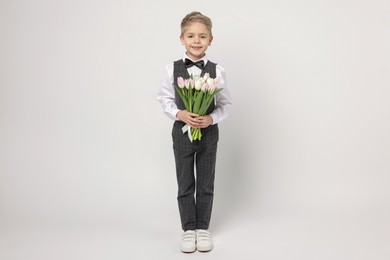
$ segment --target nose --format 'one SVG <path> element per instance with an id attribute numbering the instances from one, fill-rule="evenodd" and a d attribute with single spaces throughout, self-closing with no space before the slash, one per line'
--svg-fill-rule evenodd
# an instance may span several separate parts
<path id="1" fill-rule="evenodd" d="M 194 38 L 194 42 L 197 43 L 201 42 L 200 41 L 200 37 L 199 36 L 195 36 Z"/>

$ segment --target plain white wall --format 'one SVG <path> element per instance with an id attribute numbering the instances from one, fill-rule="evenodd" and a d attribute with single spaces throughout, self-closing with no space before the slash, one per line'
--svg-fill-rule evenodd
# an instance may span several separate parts
<path id="1" fill-rule="evenodd" d="M 390 2 L 385 0 L 363 1 L 336 0 L 326 1 L 257 1 L 245 0 L 237 2 L 195 1 L 32 1 L 1 1 L 0 9 L 0 225 L 107 223 L 120 222 L 139 226 L 150 221 L 179 221 L 176 203 L 176 182 L 170 132 L 172 123 L 163 113 L 156 97 L 164 65 L 182 56 L 184 50 L 179 41 L 180 21 L 189 11 L 198 10 L 211 17 L 214 23 L 214 41 L 207 53 L 210 59 L 225 67 L 234 103 L 229 118 L 220 124 L 221 134 L 217 165 L 215 209 L 215 219 L 232 218 L 238 214 L 291 210 L 352 209 L 388 208 L 390 204 L 390 121 L 390 75 Z M 178 219 L 172 220 L 168 214 L 174 214 Z"/>

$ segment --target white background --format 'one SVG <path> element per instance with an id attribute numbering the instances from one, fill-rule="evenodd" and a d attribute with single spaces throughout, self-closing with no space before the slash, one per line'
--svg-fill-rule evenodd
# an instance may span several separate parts
<path id="1" fill-rule="evenodd" d="M 0 259 L 181 259 L 185 257 L 217 259 L 390 259 L 390 216 L 390 2 L 385 0 L 362 1 L 343 0 L 317 1 L 300 0 L 250 1 L 97 1 L 1 0 L 0 8 Z M 181 231 L 176 199 L 177 190 L 171 139 L 172 122 L 164 115 L 156 97 L 164 66 L 168 63 L 182 57 L 184 50 L 179 40 L 181 18 L 195 9 L 212 18 L 214 41 L 207 53 L 209 58 L 225 67 L 234 104 L 228 119 L 220 124 L 220 141 L 218 153 L 214 207 L 210 230 L 214 233 L 215 249 L 207 254 L 183 255 L 178 249 Z"/>

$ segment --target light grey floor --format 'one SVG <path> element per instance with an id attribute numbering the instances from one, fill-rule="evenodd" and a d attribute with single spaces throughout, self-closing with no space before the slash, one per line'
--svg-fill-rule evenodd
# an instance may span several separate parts
<path id="1" fill-rule="evenodd" d="M 178 250 L 180 233 L 177 224 L 177 212 L 171 211 L 127 222 L 90 223 L 25 225 L 1 227 L 0 242 L 0 260 L 59 260 L 64 259 L 79 260 L 92 259 L 96 260 L 103 259 L 132 259 L 136 260 L 157 259 L 254 259 L 338 260 L 386 260 L 390 259 L 390 212 L 388 208 L 374 207 L 370 209 L 299 209 L 294 211 L 252 212 L 245 215 L 241 214 L 231 214 L 225 219 L 223 209 L 219 208 L 213 217 L 213 226 L 211 230 L 214 237 L 215 247 L 213 251 L 206 253 L 183 254 Z"/>

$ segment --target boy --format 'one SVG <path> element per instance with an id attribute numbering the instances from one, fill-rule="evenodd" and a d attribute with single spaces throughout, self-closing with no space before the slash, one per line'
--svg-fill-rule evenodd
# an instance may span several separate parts
<path id="1" fill-rule="evenodd" d="M 198 12 L 192 12 L 185 16 L 181 23 L 181 31 L 180 40 L 186 51 L 183 58 L 166 66 L 166 69 L 157 98 L 161 103 L 164 111 L 174 122 L 172 132 L 173 148 L 175 157 L 176 171 L 178 186 L 178 204 L 183 232 L 180 248 L 182 252 L 190 253 L 196 250 L 204 252 L 214 249 L 210 233 L 208 231 L 212 208 L 217 144 L 219 136 L 217 123 L 221 121 L 227 117 L 227 108 L 231 103 L 230 95 L 226 85 L 226 80 L 224 70 L 221 66 L 209 61 L 205 53 L 213 38 L 211 30 L 212 24 L 211 19 Z M 223 90 L 217 94 L 206 115 L 200 116 L 186 111 L 183 103 L 173 87 L 177 82 L 178 77 L 188 78 L 192 75 L 203 75 L 208 72 L 212 78 L 219 77 Z M 182 132 L 182 128 L 186 123 L 193 128 L 201 128 L 202 134 L 202 139 L 191 142 L 187 134 Z M 196 168 L 196 183 L 194 175 L 194 164 Z M 194 197 L 196 189 L 196 202 Z"/>

